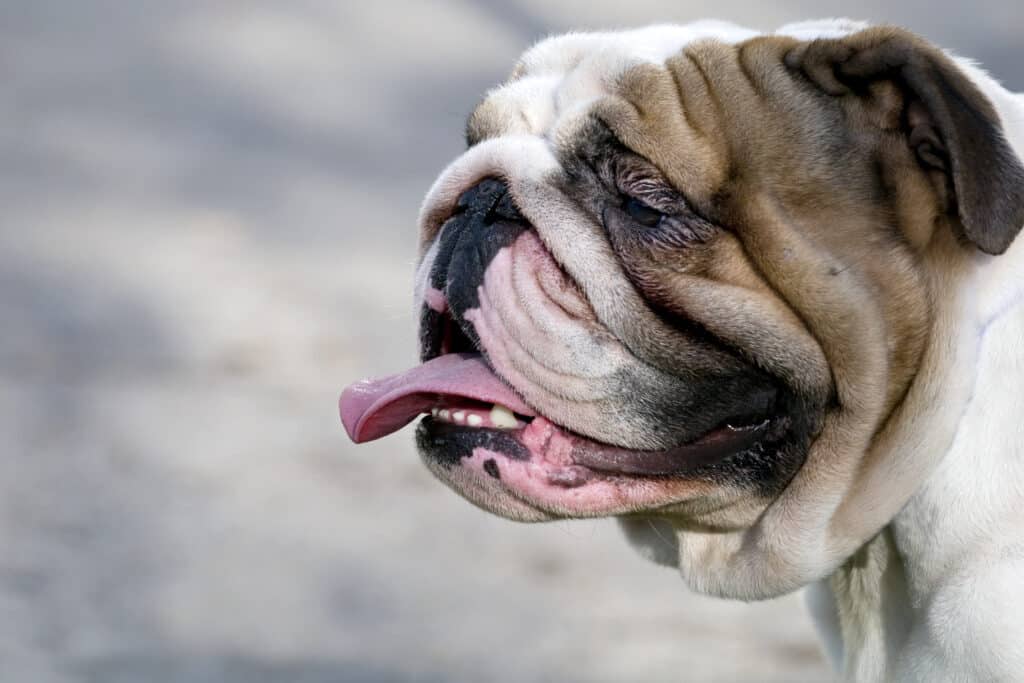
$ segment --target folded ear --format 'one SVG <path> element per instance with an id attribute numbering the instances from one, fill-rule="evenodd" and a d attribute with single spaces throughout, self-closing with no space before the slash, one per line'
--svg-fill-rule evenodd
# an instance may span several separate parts
<path id="1" fill-rule="evenodd" d="M 831 96 L 874 97 L 881 125 L 902 127 L 919 162 L 926 168 L 945 172 L 954 196 L 950 208 L 958 217 L 965 237 L 987 254 L 1003 254 L 1024 224 L 1024 165 L 1005 139 L 998 113 L 985 95 L 945 53 L 912 33 L 893 27 L 876 27 L 836 39 L 821 39 L 795 46 L 786 56 L 786 66 L 800 71 Z M 885 81 L 895 85 L 895 93 L 877 86 Z"/>

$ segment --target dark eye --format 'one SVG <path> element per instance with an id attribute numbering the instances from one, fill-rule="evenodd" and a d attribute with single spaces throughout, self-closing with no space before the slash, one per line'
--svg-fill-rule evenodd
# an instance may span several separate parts
<path id="1" fill-rule="evenodd" d="M 657 227 L 666 215 L 635 198 L 629 197 L 625 202 L 622 209 L 632 218 L 637 222 L 647 227 Z"/>

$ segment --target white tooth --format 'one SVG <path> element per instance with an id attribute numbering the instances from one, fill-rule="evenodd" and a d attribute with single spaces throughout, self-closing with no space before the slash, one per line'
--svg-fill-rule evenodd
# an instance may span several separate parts
<path id="1" fill-rule="evenodd" d="M 490 413 L 490 418 L 491 422 L 495 427 L 511 429 L 518 426 L 518 422 L 512 411 L 506 407 L 499 404 L 495 404 Z"/>
<path id="2" fill-rule="evenodd" d="M 464 422 L 465 416 L 465 411 L 456 411 L 451 415 L 455 422 L 460 423 Z"/>
<path id="3" fill-rule="evenodd" d="M 476 414 L 470 414 L 467 418 L 467 422 L 469 426 L 475 427 L 479 427 L 483 422 L 483 418 Z"/>
<path id="4" fill-rule="evenodd" d="M 431 414 L 434 418 L 438 417 L 439 412 L 439 408 L 436 408 L 436 407 L 431 409 Z"/>
<path id="5" fill-rule="evenodd" d="M 450 411 L 447 409 L 441 409 L 439 412 L 439 416 L 442 420 L 449 421 L 450 419 Z"/>

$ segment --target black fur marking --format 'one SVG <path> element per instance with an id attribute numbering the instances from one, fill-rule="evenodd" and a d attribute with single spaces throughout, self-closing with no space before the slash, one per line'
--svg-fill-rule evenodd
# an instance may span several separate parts
<path id="1" fill-rule="evenodd" d="M 486 473 L 493 478 L 500 481 L 500 471 L 496 462 L 494 459 L 487 459 L 483 464 L 483 468 Z"/>
<path id="2" fill-rule="evenodd" d="M 445 316 L 424 304 L 421 310 L 421 317 L 419 327 L 419 343 L 421 361 L 425 361 L 441 355 L 444 338 L 444 330 Z"/>

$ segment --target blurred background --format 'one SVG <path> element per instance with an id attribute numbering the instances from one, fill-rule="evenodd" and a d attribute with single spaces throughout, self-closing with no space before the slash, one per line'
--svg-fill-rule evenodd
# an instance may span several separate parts
<path id="1" fill-rule="evenodd" d="M 419 1 L 1 0 L 0 9 L 0 676 L 4 681 L 315 683 L 343 681 L 821 681 L 828 675 L 799 596 L 750 606 L 691 595 L 673 571 L 648 564 L 632 553 L 611 521 L 522 526 L 487 516 L 449 492 L 419 465 L 408 432 L 356 449 L 347 442 L 335 412 L 341 386 L 362 376 L 403 370 L 415 361 L 411 285 L 417 205 L 439 169 L 461 151 L 464 118 L 486 88 L 502 80 L 521 51 L 549 32 L 718 17 L 766 29 L 797 19 L 839 15 L 900 23 L 983 63 L 1008 85 L 1024 88 L 1019 2 L 654 1 Z"/>

